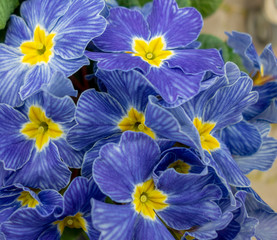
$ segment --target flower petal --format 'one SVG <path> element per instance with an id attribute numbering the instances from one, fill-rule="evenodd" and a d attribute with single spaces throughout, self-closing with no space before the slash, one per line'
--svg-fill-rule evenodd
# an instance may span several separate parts
<path id="1" fill-rule="evenodd" d="M 174 68 L 178 67 L 182 69 L 185 73 L 195 74 L 197 73 L 201 73 L 206 71 L 210 71 L 216 74 L 223 74 L 223 67 L 224 63 L 220 54 L 218 50 L 214 49 L 185 49 L 183 50 L 174 50 L 174 54 L 168 59 L 166 61 L 169 65 L 169 67 Z"/>
<path id="2" fill-rule="evenodd" d="M 108 19 L 108 23 L 107 27 L 105 31 L 102 35 L 97 38 L 93 40 L 94 44 L 100 49 L 104 51 L 113 52 L 123 52 L 128 51 L 133 52 L 132 46 L 134 38 L 141 38 L 147 40 L 149 36 L 149 32 L 147 24 L 144 18 L 140 12 L 128 9 L 121 7 L 117 7 L 110 9 L 110 13 Z"/>
<path id="3" fill-rule="evenodd" d="M 20 10 L 21 16 L 23 17 L 27 24 L 29 28 L 33 31 L 38 24 L 44 28 L 49 32 L 51 32 L 51 31 L 61 16 L 63 16 L 67 10 L 71 3 L 70 1 L 66 0 L 53 1 L 49 0 L 40 0 L 42 1 L 34 0 L 30 0 L 23 3 L 22 4 Z"/>
<path id="4" fill-rule="evenodd" d="M 19 47 L 24 41 L 30 41 L 32 38 L 33 37 L 30 30 L 23 19 L 22 18 L 15 15 L 12 15 L 10 18 L 9 22 L 9 26 L 7 30 L 5 40 L 5 44 L 15 47 Z"/>
<path id="5" fill-rule="evenodd" d="M 89 59 L 96 61 L 98 61 L 97 66 L 101 69 L 110 71 L 111 70 L 117 70 L 128 71 L 134 69 L 138 69 L 144 72 L 144 73 L 148 73 L 149 69 L 150 69 L 150 65 L 139 57 L 137 56 L 132 56 L 131 54 L 125 53 L 110 53 L 92 52 L 86 51 L 85 54 Z"/>
<path id="6" fill-rule="evenodd" d="M 99 15 L 104 7 L 104 1 L 94 0 L 73 0 L 64 15 L 60 18 L 58 22 L 53 29 L 53 32 L 56 32 L 54 49 L 55 53 L 59 55 L 65 59 L 73 59 L 78 58 L 83 56 L 86 47 L 89 41 L 103 33 L 105 29 L 106 25 L 106 21 L 103 17 Z"/>
<path id="7" fill-rule="evenodd" d="M 28 121 L 26 117 L 22 114 L 11 107 L 4 104 L 0 104 L 0 154 L 1 161 L 5 162 L 4 163 L 5 169 L 9 169 L 14 170 L 21 168 L 29 159 L 31 155 L 32 150 L 34 146 L 34 142 L 32 140 L 28 140 L 20 131 L 23 125 Z"/>
<path id="8" fill-rule="evenodd" d="M 109 196 L 114 200 L 118 202 L 128 202 L 132 200 L 132 195 L 135 185 L 143 182 L 149 178 L 154 167 L 159 160 L 160 152 L 158 145 L 153 139 L 143 133 L 131 132 L 128 131 L 123 133 L 119 144 L 109 143 L 102 147 L 99 158 L 95 160 L 93 167 L 93 176 L 101 191 Z"/>
<path id="9" fill-rule="evenodd" d="M 45 147 L 42 152 L 37 152 L 33 149 L 32 155 L 29 161 L 19 170 L 13 173 L 9 178 L 6 183 L 7 184 L 20 183 L 25 186 L 33 188 L 48 189 L 54 189 L 59 190 L 65 187 L 69 183 L 71 173 L 64 163 L 60 159 L 57 147 L 51 142 L 50 142 L 48 147 Z"/>
<path id="10" fill-rule="evenodd" d="M 0 66 L 1 64 L 0 73 L 0 103 L 6 103 L 12 106 L 19 106 L 22 102 L 18 93 L 20 88 L 23 84 L 24 78 L 29 68 L 27 65 L 21 62 L 22 56 L 19 50 L 10 46 L 4 44 L 0 44 Z"/>
<path id="11" fill-rule="evenodd" d="M 133 240 L 133 235 L 135 222 L 138 216 L 131 205 L 118 205 L 103 203 L 97 200 L 91 199 L 92 211 L 91 216 L 92 214 L 92 222 L 94 227 L 101 232 L 100 239 L 111 240 L 122 240 L 120 239 L 129 240 Z"/>
<path id="12" fill-rule="evenodd" d="M 196 40 L 201 30 L 203 23 L 202 17 L 198 11 L 194 8 L 187 8 L 179 9 L 177 4 L 175 0 L 166 0 L 168 1 L 160 0 L 153 0 L 153 6 L 152 11 L 147 19 L 151 33 L 151 37 L 160 36 L 164 36 L 166 43 L 168 49 L 184 47 Z"/>

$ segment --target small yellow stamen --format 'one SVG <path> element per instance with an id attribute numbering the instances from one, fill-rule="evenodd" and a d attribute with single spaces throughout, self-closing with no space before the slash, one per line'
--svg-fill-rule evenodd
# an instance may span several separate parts
<path id="1" fill-rule="evenodd" d="M 261 64 L 260 69 L 261 76 L 264 77 L 264 68 L 263 64 Z"/>
<path id="2" fill-rule="evenodd" d="M 252 76 L 254 86 L 261 86 L 267 83 L 268 82 L 273 81 L 274 79 L 274 77 L 270 75 L 264 75 L 264 69 L 263 65 L 261 65 L 260 70 L 261 71 L 257 71 L 254 76 Z"/>
<path id="3" fill-rule="evenodd" d="M 151 65 L 155 67 L 159 67 L 161 66 L 163 61 L 167 59 L 172 55 L 173 55 L 173 51 L 167 50 L 166 49 L 166 45 L 164 41 L 163 37 L 159 36 L 161 37 L 156 37 L 152 39 L 148 42 L 142 39 L 136 39 L 136 37 L 133 41 L 133 52 L 129 51 L 125 53 L 133 54 L 133 56 L 138 56 L 140 57 Z"/>
<path id="4" fill-rule="evenodd" d="M 152 60 L 154 57 L 155 56 L 151 53 L 147 53 L 146 56 L 147 59 Z"/>
<path id="5" fill-rule="evenodd" d="M 53 224 L 57 224 L 58 226 L 58 228 L 61 234 L 63 233 L 65 227 L 74 228 L 78 229 L 81 228 L 86 232 L 87 232 L 87 223 L 85 219 L 83 217 L 82 213 L 78 212 L 76 215 L 72 216 L 68 216 L 66 217 L 62 220 L 55 221 Z"/>
<path id="6" fill-rule="evenodd" d="M 185 174 L 189 173 L 189 171 L 191 167 L 190 165 L 186 163 L 179 159 L 179 160 L 176 161 L 172 163 L 167 167 L 170 168 L 174 168 L 178 173 L 182 173 Z"/>
<path id="7" fill-rule="evenodd" d="M 220 148 L 220 144 L 217 139 L 210 134 L 210 133 L 213 129 L 215 127 L 215 123 L 206 122 L 202 122 L 201 119 L 197 118 L 196 117 L 193 121 L 194 126 L 195 126 L 199 133 L 201 145 L 203 149 L 207 150 L 210 154 L 212 151 L 217 149 Z"/>
<path id="8" fill-rule="evenodd" d="M 142 112 L 138 112 L 136 109 L 132 108 L 129 111 L 127 116 L 123 116 L 125 117 L 119 122 L 118 126 L 121 130 L 122 132 L 127 131 L 143 132 L 148 135 L 154 139 L 155 139 L 155 133 L 149 128 L 145 125 L 145 118 L 143 113 Z"/>
<path id="9" fill-rule="evenodd" d="M 40 107 L 36 106 L 31 106 L 29 109 L 29 118 L 30 122 L 24 124 L 21 130 L 21 133 L 25 135 L 27 138 L 31 139 L 35 139 L 37 148 L 40 152 L 42 150 L 44 146 L 48 145 L 49 142 L 51 138 L 58 138 L 62 136 L 63 132 L 58 124 L 53 122 L 51 119 L 46 117 L 44 112 Z"/>
<path id="10" fill-rule="evenodd" d="M 22 207 L 26 206 L 30 208 L 34 208 L 40 203 L 27 191 L 22 191 L 20 195 L 20 196 L 16 199 L 21 202 Z"/>
<path id="11" fill-rule="evenodd" d="M 142 194 L 140 198 L 140 200 L 143 204 L 144 203 L 147 201 L 147 196 L 144 194 Z"/>
<path id="12" fill-rule="evenodd" d="M 27 41 L 22 43 L 20 47 L 21 53 L 25 55 L 22 59 L 23 64 L 24 63 L 28 63 L 32 65 L 34 65 L 41 62 L 48 63 L 50 59 L 53 54 L 54 41 L 55 33 L 47 34 L 45 30 L 37 26 L 34 31 L 34 34 L 33 41 Z"/>
<path id="13" fill-rule="evenodd" d="M 70 218 L 67 222 L 68 225 L 72 225 L 73 224 L 73 220 L 71 219 Z"/>
<path id="14" fill-rule="evenodd" d="M 151 179 L 141 184 L 136 185 L 135 189 L 132 196 L 133 196 L 133 201 L 134 207 L 136 212 L 140 213 L 143 217 L 150 218 L 151 220 L 155 220 L 156 216 L 156 215 L 155 211 L 164 209 L 169 205 L 166 203 L 167 197 L 165 194 L 155 188 L 154 182 L 153 179 Z"/>

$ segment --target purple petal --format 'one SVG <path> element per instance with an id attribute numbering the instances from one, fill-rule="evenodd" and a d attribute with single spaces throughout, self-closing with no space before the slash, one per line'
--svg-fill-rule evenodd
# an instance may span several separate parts
<path id="1" fill-rule="evenodd" d="M 166 0 L 168 1 L 160 0 L 153 0 L 153 6 L 152 11 L 149 16 L 147 20 L 150 28 L 152 37 L 159 36 L 164 36 L 166 43 L 167 49 L 177 48 L 186 46 L 195 40 L 196 40 L 201 30 L 203 23 L 202 18 L 199 12 L 194 8 L 187 8 L 179 9 L 177 4 L 175 0 Z"/>

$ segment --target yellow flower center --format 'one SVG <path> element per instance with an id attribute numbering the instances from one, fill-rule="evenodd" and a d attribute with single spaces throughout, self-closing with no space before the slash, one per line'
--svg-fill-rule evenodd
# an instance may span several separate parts
<path id="1" fill-rule="evenodd" d="M 37 26 L 35 29 L 34 34 L 33 41 L 23 42 L 20 47 L 21 52 L 25 55 L 24 56 L 22 60 L 23 63 L 28 63 L 32 65 L 42 62 L 48 63 L 50 59 L 50 58 L 53 54 L 53 51 L 52 51 L 54 44 L 53 38 L 55 37 L 55 33 L 47 34 L 44 30 L 39 27 L 41 26 Z"/>
<path id="2" fill-rule="evenodd" d="M 34 208 L 40 203 L 27 191 L 22 191 L 20 195 L 17 199 L 17 200 L 21 202 L 21 206 L 23 207 L 26 206 L 30 208 Z"/>
<path id="3" fill-rule="evenodd" d="M 136 37 L 133 41 L 133 52 L 125 52 L 128 53 L 133 54 L 133 56 L 138 56 L 140 57 L 151 65 L 156 67 L 160 67 L 163 61 L 164 60 L 168 59 L 172 54 L 173 56 L 173 52 L 168 50 L 165 50 L 166 47 L 162 37 L 161 36 L 152 39 L 148 42 L 142 39 L 136 39 Z"/>
<path id="4" fill-rule="evenodd" d="M 202 148 L 206 150 L 210 153 L 211 153 L 211 151 L 219 148 L 220 146 L 220 144 L 217 139 L 210 134 L 210 133 L 215 126 L 215 123 L 203 122 L 199 118 L 195 118 L 193 121 L 194 126 L 195 126 L 199 133 L 200 137 L 201 144 Z"/>
<path id="5" fill-rule="evenodd" d="M 122 132 L 129 130 L 129 131 L 142 132 L 143 132 L 148 135 L 154 139 L 155 139 L 155 133 L 151 131 L 151 129 L 146 126 L 145 123 L 145 117 L 143 113 L 137 111 L 136 109 L 132 108 L 131 108 L 128 113 L 128 115 L 123 118 L 118 125 Z"/>
<path id="6" fill-rule="evenodd" d="M 174 168 L 178 173 L 182 173 L 185 174 L 189 173 L 190 168 L 191 168 L 189 164 L 186 163 L 181 160 L 178 160 L 174 162 L 169 165 L 168 168 Z"/>
<path id="7" fill-rule="evenodd" d="M 27 137 L 31 139 L 35 139 L 35 143 L 38 150 L 42 150 L 44 146 L 48 145 L 50 139 L 53 138 L 58 138 L 62 136 L 63 132 L 58 124 L 53 122 L 51 119 L 46 117 L 44 112 L 40 107 L 36 106 L 31 106 L 29 110 L 29 118 L 30 122 L 24 124 L 21 130 L 21 133 L 25 135 Z"/>
<path id="8" fill-rule="evenodd" d="M 264 69 L 263 65 L 261 65 L 260 70 L 261 71 L 257 71 L 255 75 L 252 77 L 253 81 L 253 84 L 256 86 L 261 86 L 270 81 L 274 80 L 274 77 L 269 75 L 264 75 Z"/>
<path id="9" fill-rule="evenodd" d="M 152 178 L 149 180 L 136 186 L 133 195 L 133 202 L 136 212 L 140 213 L 143 217 L 149 218 L 153 220 L 156 218 L 155 210 L 161 210 L 167 207 L 169 205 L 168 204 L 164 202 L 167 200 L 167 196 L 163 193 L 155 188 L 154 182 Z"/>
<path id="10" fill-rule="evenodd" d="M 53 223 L 58 225 L 58 228 L 61 234 L 63 233 L 65 227 L 74 228 L 78 229 L 81 228 L 86 232 L 87 232 L 87 225 L 86 220 L 82 217 L 82 213 L 78 212 L 76 215 L 72 216 L 68 216 L 61 220 L 56 221 Z"/>

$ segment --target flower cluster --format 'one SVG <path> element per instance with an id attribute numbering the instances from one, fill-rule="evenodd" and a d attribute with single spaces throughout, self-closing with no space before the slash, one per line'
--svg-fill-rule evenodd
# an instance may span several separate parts
<path id="1" fill-rule="evenodd" d="M 25 0 L 20 7 L 21 18 L 12 14 L 4 43 L 0 46 L 0 239 L 12 240 L 59 239 L 69 230 L 75 229 L 91 239 L 119 240 L 229 239 L 275 239 L 277 234 L 277 214 L 258 195 L 250 186 L 250 182 L 246 175 L 253 170 L 267 171 L 272 165 L 277 155 L 277 140 L 268 136 L 271 123 L 277 123 L 277 60 L 269 44 L 259 57 L 250 36 L 239 32 L 228 33 L 228 44 L 241 58 L 248 73 L 243 72 L 232 62 L 225 62 L 217 49 L 199 49 L 198 39 L 203 23 L 201 15 L 194 7 L 179 8 L 175 0 L 155 0 L 142 9 L 129 9 L 117 6 L 114 0 L 107 3 L 102 0 Z M 93 74 L 87 77 L 96 80 L 93 88 L 78 92 L 68 78 L 89 63 L 93 64 Z"/>

